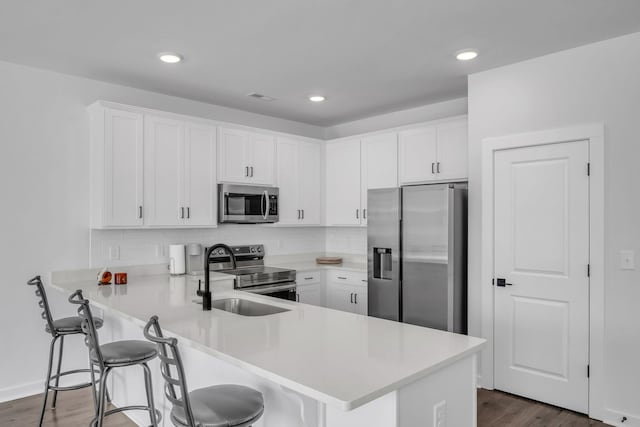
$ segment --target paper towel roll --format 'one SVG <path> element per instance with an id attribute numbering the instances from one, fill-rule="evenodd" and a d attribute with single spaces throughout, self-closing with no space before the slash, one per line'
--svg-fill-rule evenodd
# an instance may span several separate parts
<path id="1" fill-rule="evenodd" d="M 169 268 L 170 274 L 175 275 L 180 275 L 185 274 L 185 245 L 181 244 L 177 244 L 175 245 L 169 245 Z"/>

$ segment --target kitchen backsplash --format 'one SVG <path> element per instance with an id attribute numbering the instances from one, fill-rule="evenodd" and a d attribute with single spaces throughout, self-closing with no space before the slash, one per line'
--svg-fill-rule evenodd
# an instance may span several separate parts
<path id="1" fill-rule="evenodd" d="M 91 267 L 143 264 L 155 264 L 168 262 L 168 245 L 176 243 L 197 243 L 208 244 L 222 242 L 234 245 L 261 243 L 265 245 L 267 256 L 312 253 L 332 253 L 362 255 L 366 255 L 366 228 L 311 227 L 307 228 L 276 228 L 269 226 L 224 224 L 215 229 L 154 229 L 132 230 L 91 230 Z"/>
<path id="2" fill-rule="evenodd" d="M 206 245 L 221 242 L 233 245 L 260 243 L 264 244 L 267 255 L 280 255 L 304 253 L 317 253 L 325 251 L 325 228 L 275 228 L 269 226 L 224 224 L 215 229 L 156 229 L 134 230 L 91 230 L 91 266 L 149 264 L 168 263 L 168 245 L 178 243 L 201 243 Z"/>

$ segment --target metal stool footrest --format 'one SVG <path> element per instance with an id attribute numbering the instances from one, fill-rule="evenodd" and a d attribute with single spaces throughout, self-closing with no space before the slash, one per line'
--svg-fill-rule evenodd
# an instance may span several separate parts
<path id="1" fill-rule="evenodd" d="M 104 412 L 104 417 L 117 413 L 125 411 L 134 410 L 139 410 L 147 412 L 151 409 L 147 406 L 141 405 L 132 405 L 130 406 L 120 407 L 108 410 Z M 156 422 L 158 423 L 162 420 L 162 415 L 159 410 L 155 409 L 156 418 Z M 91 421 L 89 425 L 91 427 L 95 426 L 97 422 L 97 417 L 94 417 Z"/>
<path id="2" fill-rule="evenodd" d="M 51 385 L 52 381 L 64 376 L 69 375 L 81 373 L 91 373 L 91 369 L 76 369 L 74 370 L 66 371 L 59 374 L 52 375 L 49 380 L 48 385 L 48 390 L 59 391 L 65 391 L 82 389 L 88 387 L 92 386 L 92 382 L 81 383 L 68 386 L 57 386 Z M 94 370 L 94 374 L 99 374 L 100 371 Z"/>

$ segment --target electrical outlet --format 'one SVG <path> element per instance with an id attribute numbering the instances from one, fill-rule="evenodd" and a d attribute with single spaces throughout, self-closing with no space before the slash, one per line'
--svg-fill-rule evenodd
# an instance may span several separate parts
<path id="1" fill-rule="evenodd" d="M 433 426 L 436 427 L 446 427 L 446 401 L 442 401 L 434 405 L 433 412 L 434 421 Z"/>
<path id="2" fill-rule="evenodd" d="M 110 261 L 119 260 L 120 258 L 120 250 L 119 246 L 109 246 L 108 252 L 109 258 Z"/>
<path id="3" fill-rule="evenodd" d="M 624 270 L 634 270 L 635 268 L 635 254 L 633 250 L 621 250 L 620 253 L 620 268 Z"/>

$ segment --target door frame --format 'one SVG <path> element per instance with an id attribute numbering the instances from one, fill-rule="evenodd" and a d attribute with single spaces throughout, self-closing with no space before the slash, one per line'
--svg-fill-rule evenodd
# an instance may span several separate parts
<path id="1" fill-rule="evenodd" d="M 604 337 L 604 301 L 605 295 L 604 232 L 605 228 L 604 217 L 605 204 L 604 195 L 604 124 L 595 123 L 548 130 L 530 132 L 482 139 L 481 155 L 482 227 L 481 237 L 482 249 L 480 256 L 481 260 L 481 336 L 494 344 L 494 286 L 492 286 L 494 259 L 493 219 L 494 215 L 494 153 L 501 150 L 587 140 L 589 144 L 590 178 L 589 198 L 590 262 L 589 333 L 589 362 L 590 368 L 588 414 L 591 418 L 603 420 L 605 413 Z M 494 345 L 486 346 L 481 357 L 482 386 L 489 389 L 494 389 Z"/>

